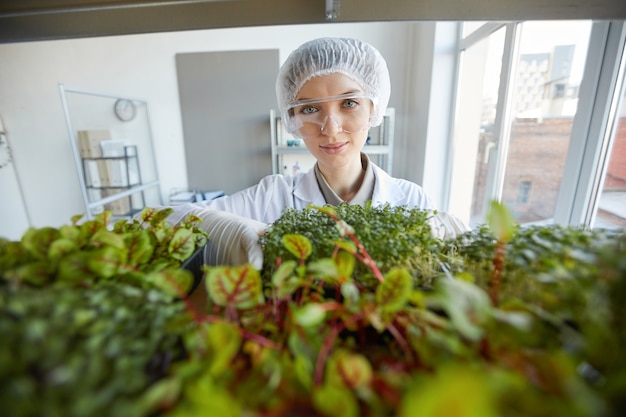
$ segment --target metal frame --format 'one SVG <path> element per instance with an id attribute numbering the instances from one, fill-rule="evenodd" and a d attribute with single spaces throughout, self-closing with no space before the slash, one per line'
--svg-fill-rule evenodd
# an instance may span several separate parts
<path id="1" fill-rule="evenodd" d="M 140 192 L 142 193 L 147 190 L 156 187 L 160 184 L 154 149 L 151 156 L 153 165 L 155 168 L 155 174 L 156 180 L 136 186 L 112 195 L 90 202 L 84 175 L 84 170 L 75 130 L 72 124 L 66 97 L 66 93 L 76 93 L 114 99 L 126 99 L 143 104 L 146 108 L 147 128 L 151 139 L 152 133 L 147 101 L 131 97 L 115 95 L 107 93 L 67 87 L 62 84 L 58 85 L 65 116 L 66 124 L 76 167 L 83 201 L 85 207 L 87 219 L 93 219 L 92 209 L 132 195 Z M 162 202 L 161 194 L 159 189 L 159 198 Z"/>

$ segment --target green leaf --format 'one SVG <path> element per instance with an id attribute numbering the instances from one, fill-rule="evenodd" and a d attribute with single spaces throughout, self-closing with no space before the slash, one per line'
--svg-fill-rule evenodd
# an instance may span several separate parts
<path id="1" fill-rule="evenodd" d="M 210 375 L 217 378 L 229 370 L 230 366 L 240 349 L 242 341 L 241 335 L 237 327 L 230 323 L 220 321 L 212 324 L 207 327 L 206 337 L 208 342 L 211 347 L 211 362 L 209 370 Z"/>
<path id="2" fill-rule="evenodd" d="M 376 303 L 388 312 L 394 312 L 398 311 L 405 306 L 411 294 L 412 288 L 412 279 L 408 271 L 403 268 L 394 268 L 387 273 L 383 282 L 379 284 L 376 290 Z"/>
<path id="3" fill-rule="evenodd" d="M 296 353 L 294 360 L 294 371 L 299 381 L 305 389 L 310 390 L 313 386 L 313 380 L 312 376 L 314 368 L 312 362 L 310 358 L 304 355 L 297 355 Z"/>
<path id="4" fill-rule="evenodd" d="M 451 322 L 459 333 L 470 340 L 477 341 L 483 336 L 488 319 L 492 316 L 492 309 L 490 300 L 486 293 L 480 288 L 472 284 L 462 280 L 451 278 L 447 278 L 438 280 L 435 286 L 436 294 L 428 298 L 427 302 L 429 306 L 436 306 L 445 310 Z"/>
<path id="5" fill-rule="evenodd" d="M 87 262 L 88 268 L 100 277 L 105 278 L 113 277 L 120 269 L 123 265 L 126 257 L 124 251 L 114 247 L 109 246 L 89 252 Z"/>
<path id="6" fill-rule="evenodd" d="M 62 258 L 68 254 L 76 251 L 79 249 L 75 241 L 67 238 L 60 238 L 51 243 L 48 252 L 48 257 L 52 260 L 57 260 Z"/>
<path id="7" fill-rule="evenodd" d="M 2 239 L 0 247 L 0 278 L 4 272 L 16 266 L 24 263 L 29 257 L 28 253 L 24 249 L 20 242 L 13 242 Z"/>
<path id="8" fill-rule="evenodd" d="M 227 417 L 241 417 L 242 413 L 240 401 L 233 397 L 225 387 L 214 381 L 207 375 L 187 384 L 184 390 L 184 399 L 178 406 L 164 414 L 164 417 L 212 416 Z"/>
<path id="9" fill-rule="evenodd" d="M 356 398 L 352 391 L 346 388 L 340 388 L 326 384 L 314 389 L 312 393 L 313 404 L 316 410 L 325 416 L 332 417 L 340 416 L 345 417 L 359 417 L 359 406 Z"/>
<path id="10" fill-rule="evenodd" d="M 150 261 L 154 252 L 154 247 L 148 234 L 141 231 L 138 232 L 128 233 L 124 237 L 128 251 L 128 263 L 135 266 L 142 265 Z"/>
<path id="11" fill-rule="evenodd" d="M 359 307 L 358 306 L 358 302 L 360 298 L 360 292 L 357 286 L 353 281 L 342 283 L 340 289 L 342 297 L 343 295 L 344 305 Z"/>
<path id="12" fill-rule="evenodd" d="M 262 284 L 259 271 L 254 268 L 250 263 L 236 267 L 226 266 L 207 268 L 208 271 L 205 284 L 211 300 L 218 305 L 223 306 L 231 306 L 240 309 L 252 308 L 264 302 L 264 298 L 262 290 Z"/>
<path id="13" fill-rule="evenodd" d="M 274 273 L 272 276 L 272 284 L 276 287 L 281 287 L 284 283 L 289 277 L 293 276 L 295 269 L 297 266 L 297 262 L 293 260 L 289 260 L 282 263 Z"/>
<path id="14" fill-rule="evenodd" d="M 350 253 L 340 250 L 337 254 L 334 259 L 339 277 L 344 281 L 350 279 L 354 271 L 356 263 L 356 258 Z"/>
<path id="15" fill-rule="evenodd" d="M 169 244 L 168 251 L 171 257 L 182 262 L 186 260 L 192 256 L 195 250 L 195 241 L 192 230 L 180 228 L 176 230 Z"/>
<path id="16" fill-rule="evenodd" d="M 38 286 L 46 284 L 52 280 L 52 276 L 50 270 L 51 265 L 45 261 L 38 261 L 23 265 L 11 270 L 5 272 L 5 277 L 10 280 L 19 281 Z"/>
<path id="17" fill-rule="evenodd" d="M 99 230 L 94 234 L 90 240 L 90 244 L 96 247 L 109 246 L 121 250 L 125 249 L 125 245 L 124 240 L 122 235 L 106 230 Z"/>
<path id="18" fill-rule="evenodd" d="M 315 206 L 311 205 L 310 208 L 313 209 L 318 210 L 318 211 L 331 217 L 337 217 L 337 213 L 336 208 L 330 205 L 320 206 Z"/>
<path id="19" fill-rule="evenodd" d="M 107 229 L 105 222 L 104 224 L 101 219 L 95 218 L 97 219 L 87 221 L 80 225 L 80 229 L 82 234 L 90 237 L 97 233 L 98 231 Z"/>
<path id="20" fill-rule="evenodd" d="M 491 229 L 498 240 L 502 242 L 508 242 L 513 236 L 516 229 L 516 223 L 514 218 L 506 206 L 494 200 L 491 203 L 488 215 L 488 223 Z"/>
<path id="21" fill-rule="evenodd" d="M 338 248 L 342 249 L 347 252 L 351 254 L 355 254 L 357 253 L 357 249 L 356 244 L 352 241 L 342 240 L 338 240 L 334 243 Z"/>
<path id="22" fill-rule="evenodd" d="M 29 228 L 22 237 L 21 242 L 25 250 L 37 259 L 46 259 L 48 256 L 49 245 L 61 235 L 57 229 L 50 227 L 45 227 L 39 229 Z"/>
<path id="23" fill-rule="evenodd" d="M 503 415 L 498 411 L 494 390 L 490 389 L 489 382 L 485 375 L 486 371 L 473 370 L 470 366 L 460 366 L 456 367 L 443 367 L 426 380 L 422 380 L 412 386 L 403 397 L 398 417 L 435 417 L 439 416 L 454 417 L 497 417 Z"/>
<path id="24" fill-rule="evenodd" d="M 92 255 L 87 252 L 76 252 L 68 255 L 61 259 L 58 266 L 57 279 L 61 281 L 74 282 L 78 282 L 95 277 L 95 275 L 88 264 L 88 258 Z"/>
<path id="25" fill-rule="evenodd" d="M 333 385 L 340 388 L 344 386 L 353 389 L 357 389 L 366 387 L 370 385 L 373 379 L 374 373 L 373 369 L 369 361 L 364 355 L 343 349 L 338 349 L 329 360 L 327 371 L 327 380 L 329 385 Z"/>
<path id="26" fill-rule="evenodd" d="M 335 261 L 329 258 L 325 258 L 314 261 L 309 262 L 306 267 L 308 273 L 313 277 L 319 279 L 334 279 L 338 277 L 337 272 L 337 267 Z"/>
<path id="27" fill-rule="evenodd" d="M 154 228 L 156 229 L 152 229 L 152 232 L 157 244 L 165 244 L 167 245 L 169 243 L 173 233 L 172 229 L 168 228 Z"/>
<path id="28" fill-rule="evenodd" d="M 158 410 L 169 409 L 175 405 L 182 391 L 182 386 L 181 379 L 177 377 L 171 377 L 162 379 L 156 382 L 139 398 L 138 402 L 145 415 L 154 415 Z"/>
<path id="29" fill-rule="evenodd" d="M 150 283 L 168 294 L 178 297 L 184 297 L 192 287 L 194 279 L 192 274 L 188 270 L 170 268 L 157 272 L 153 272 L 145 275 L 145 281 Z"/>
<path id="30" fill-rule="evenodd" d="M 297 262 L 293 260 L 289 260 L 282 263 L 272 276 L 272 284 L 277 290 L 278 298 L 282 299 L 291 296 L 300 286 L 300 278 L 295 274 L 297 267 Z"/>
<path id="31" fill-rule="evenodd" d="M 81 238 L 81 232 L 79 227 L 75 225 L 62 225 L 59 229 L 60 237 L 80 242 Z M 78 246 L 83 246 L 79 244 Z"/>
<path id="32" fill-rule="evenodd" d="M 287 234 L 282 237 L 283 243 L 286 249 L 291 253 L 298 259 L 302 261 L 306 260 L 310 255 L 312 251 L 312 246 L 308 238 L 302 235 L 296 234 Z"/>
<path id="33" fill-rule="evenodd" d="M 313 327 L 318 326 L 323 323 L 325 318 L 326 312 L 324 308 L 320 304 L 314 303 L 308 303 L 301 307 L 294 306 L 292 309 L 294 321 L 299 325 L 305 327 Z"/>
<path id="34" fill-rule="evenodd" d="M 169 224 L 166 220 L 174 211 L 171 207 L 163 208 L 154 211 L 150 209 L 142 211 L 141 217 L 143 221 L 148 221 L 152 227 L 162 227 L 165 223 Z"/>

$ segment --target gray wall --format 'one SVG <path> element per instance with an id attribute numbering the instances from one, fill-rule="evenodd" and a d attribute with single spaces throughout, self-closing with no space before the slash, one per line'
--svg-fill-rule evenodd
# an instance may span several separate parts
<path id="1" fill-rule="evenodd" d="M 272 173 L 270 143 L 269 111 L 275 106 L 276 99 L 274 87 L 279 65 L 279 50 L 267 50 L 214 52 L 177 54 L 176 61 L 189 188 L 203 191 L 222 190 L 229 194 L 256 184 L 262 177 Z"/>

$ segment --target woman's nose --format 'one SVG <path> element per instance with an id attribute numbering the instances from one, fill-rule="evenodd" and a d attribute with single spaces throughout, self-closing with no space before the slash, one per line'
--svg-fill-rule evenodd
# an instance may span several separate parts
<path id="1" fill-rule="evenodd" d="M 321 127 L 321 133 L 327 136 L 331 136 L 341 132 L 342 128 L 341 124 L 331 115 L 327 115 L 323 121 Z"/>

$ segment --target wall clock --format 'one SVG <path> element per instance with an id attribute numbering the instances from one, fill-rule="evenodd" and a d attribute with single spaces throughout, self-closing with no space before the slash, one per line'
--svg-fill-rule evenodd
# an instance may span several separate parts
<path id="1" fill-rule="evenodd" d="M 132 100 L 124 99 L 118 99 L 114 105 L 114 112 L 117 118 L 122 121 L 129 121 L 134 119 L 136 115 L 137 109 L 135 104 Z"/>

